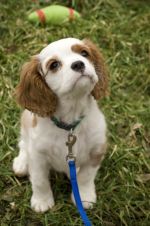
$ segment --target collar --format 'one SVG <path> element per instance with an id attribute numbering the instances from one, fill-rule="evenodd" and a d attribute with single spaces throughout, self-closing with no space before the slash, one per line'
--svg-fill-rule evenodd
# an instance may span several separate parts
<path id="1" fill-rule="evenodd" d="M 51 119 L 57 127 L 63 129 L 67 131 L 71 131 L 70 130 L 74 131 L 75 129 L 80 123 L 85 116 L 81 116 L 78 120 L 74 121 L 72 124 L 68 124 L 58 119 L 54 116 L 52 116 Z"/>

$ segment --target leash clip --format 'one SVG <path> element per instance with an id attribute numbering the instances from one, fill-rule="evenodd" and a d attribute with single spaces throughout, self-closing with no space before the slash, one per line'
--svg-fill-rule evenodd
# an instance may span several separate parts
<path id="1" fill-rule="evenodd" d="M 72 148 L 75 143 L 76 143 L 77 137 L 73 134 L 73 130 L 71 129 L 68 135 L 68 139 L 66 143 L 66 146 L 68 146 L 68 155 L 66 157 L 67 162 L 69 160 L 74 160 L 75 162 L 76 159 L 73 153 L 73 152 Z"/>
<path id="2" fill-rule="evenodd" d="M 77 207 L 83 222 L 85 226 L 92 226 L 91 222 L 89 220 L 83 207 L 83 206 L 80 195 L 77 180 L 76 169 L 76 165 L 75 160 L 76 162 L 76 157 L 74 156 L 72 148 L 75 143 L 76 143 L 77 137 L 73 134 L 73 130 L 71 129 L 68 135 L 68 139 L 66 143 L 66 144 L 68 147 L 68 155 L 66 156 L 66 160 L 68 163 L 70 176 L 71 186 L 72 184 L 72 189 L 74 197 L 76 204 Z"/>

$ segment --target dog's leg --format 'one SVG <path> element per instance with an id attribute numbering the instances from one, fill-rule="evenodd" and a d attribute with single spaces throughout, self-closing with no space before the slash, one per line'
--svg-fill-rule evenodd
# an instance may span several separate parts
<path id="1" fill-rule="evenodd" d="M 85 209 L 92 208 L 94 203 L 96 203 L 96 196 L 94 180 L 98 169 L 99 169 L 99 166 L 94 167 L 90 165 L 86 165 L 82 167 L 81 168 L 77 176 L 78 183 L 80 195 L 81 197 L 82 203 Z M 75 204 L 75 202 L 74 197 L 72 192 L 72 195 L 71 195 L 73 203 Z"/>
<path id="2" fill-rule="evenodd" d="M 28 173 L 28 145 L 30 136 L 29 133 L 29 126 L 31 122 L 30 121 L 30 117 L 28 116 L 29 112 L 25 110 L 22 115 L 21 120 L 20 138 L 19 144 L 18 144 L 20 151 L 19 150 L 19 155 L 14 159 L 13 164 L 13 169 L 16 175 L 20 177 L 22 176 L 26 176 Z"/>
<path id="3" fill-rule="evenodd" d="M 32 152 L 29 160 L 29 168 L 30 180 L 32 184 L 32 190 L 33 192 L 31 200 L 31 207 L 37 212 L 44 212 L 53 207 L 54 205 L 54 200 L 52 191 L 50 186 L 49 179 L 49 169 L 47 161 L 45 156 L 41 153 L 35 153 L 35 149 L 34 152 L 33 158 L 32 156 Z"/>
<path id="4" fill-rule="evenodd" d="M 26 176 L 28 173 L 28 161 L 27 148 L 26 144 L 23 139 L 19 142 L 19 145 L 20 151 L 18 156 L 14 159 L 13 164 L 13 170 L 17 176 L 22 177 L 22 176 Z"/>
<path id="5" fill-rule="evenodd" d="M 107 146 L 105 142 L 104 144 L 101 145 L 100 149 L 98 148 L 91 151 L 90 155 L 90 159 L 86 164 L 81 167 L 79 172 L 77 175 L 79 190 L 82 202 L 85 209 L 92 208 L 94 203 L 96 203 L 96 195 L 94 179 L 95 179 L 97 172 L 100 167 L 100 165 L 104 158 L 106 151 Z M 75 201 L 72 193 L 72 200 L 75 205 Z"/>

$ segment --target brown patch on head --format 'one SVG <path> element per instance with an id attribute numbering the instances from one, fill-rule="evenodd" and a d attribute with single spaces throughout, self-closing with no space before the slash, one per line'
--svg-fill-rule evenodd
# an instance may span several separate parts
<path id="1" fill-rule="evenodd" d="M 100 165 L 100 164 L 103 160 L 106 152 L 107 146 L 107 144 L 103 144 L 101 147 L 101 149 L 99 153 L 95 152 L 97 153 L 93 152 L 91 152 L 90 155 L 90 162 L 93 167 L 95 167 L 99 165 Z"/>
<path id="2" fill-rule="evenodd" d="M 56 109 L 57 103 L 57 98 L 53 91 L 49 88 L 44 79 L 41 75 L 39 71 L 40 67 L 40 63 L 37 57 L 33 57 L 30 62 L 27 63 L 23 66 L 21 74 L 20 82 L 16 89 L 15 94 L 17 102 L 24 108 L 28 109 L 30 111 L 39 115 L 39 116 L 46 117 L 53 115 Z"/>
<path id="3" fill-rule="evenodd" d="M 95 99 L 98 99 L 106 95 L 107 91 L 108 80 L 107 76 L 107 72 L 105 64 L 102 56 L 100 52 L 96 46 L 90 41 L 86 39 L 84 40 L 83 41 L 84 45 L 89 49 L 90 53 L 90 59 L 92 62 L 95 68 L 95 70 L 98 76 L 98 80 L 99 79 L 92 92 L 92 96 L 93 95 Z"/>
<path id="4" fill-rule="evenodd" d="M 88 55 L 87 54 L 87 59 L 88 57 L 89 59 L 91 54 L 89 49 L 86 45 L 76 44 L 71 47 L 71 48 L 73 52 L 77 53 L 82 55 L 83 51 L 86 51 Z"/>

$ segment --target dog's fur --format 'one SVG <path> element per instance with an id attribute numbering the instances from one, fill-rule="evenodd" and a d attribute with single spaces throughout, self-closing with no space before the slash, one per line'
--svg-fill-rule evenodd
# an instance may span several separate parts
<path id="1" fill-rule="evenodd" d="M 90 208 L 96 201 L 96 196 L 94 180 L 97 172 L 104 157 L 106 150 L 106 125 L 104 116 L 97 106 L 96 100 L 105 95 L 107 87 L 107 74 L 104 62 L 102 56 L 97 48 L 91 41 L 87 40 L 82 41 L 74 38 L 67 38 L 52 43 L 45 48 L 29 62 L 24 65 L 22 70 L 20 82 L 16 90 L 16 98 L 19 104 L 25 109 L 22 115 L 21 122 L 21 135 L 19 145 L 20 151 L 18 157 L 14 158 L 13 169 L 16 175 L 21 176 L 29 174 L 32 185 L 33 194 L 31 200 L 31 205 L 34 210 L 38 212 L 43 212 L 54 206 L 54 200 L 49 181 L 49 173 L 50 169 L 65 173 L 69 176 L 68 166 L 66 160 L 66 156 L 68 152 L 66 144 L 68 132 L 57 127 L 51 119 L 51 115 L 69 124 L 77 120 L 82 116 L 85 116 L 75 130 L 77 141 L 73 147 L 73 152 L 76 157 L 78 183 L 82 201 L 85 208 Z M 75 70 L 70 66 L 77 61 L 84 63 L 85 68 L 81 70 Z M 72 199 L 74 203 L 73 194 Z"/>

